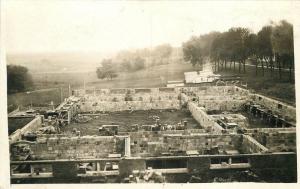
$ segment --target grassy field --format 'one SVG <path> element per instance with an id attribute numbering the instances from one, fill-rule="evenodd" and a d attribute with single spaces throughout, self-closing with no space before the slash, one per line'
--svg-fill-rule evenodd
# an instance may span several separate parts
<path id="1" fill-rule="evenodd" d="M 97 87 L 102 88 L 108 88 L 137 87 L 135 88 L 144 87 L 161 87 L 166 85 L 167 81 L 172 80 L 184 80 L 184 72 L 193 71 L 198 68 L 194 68 L 191 64 L 185 64 L 170 64 L 151 67 L 150 68 L 130 73 L 119 73 L 119 77 L 111 81 L 105 80 L 99 80 L 93 81 L 88 83 L 88 85 Z"/>
<path id="2" fill-rule="evenodd" d="M 25 93 L 19 93 L 8 95 L 8 112 L 12 111 L 13 110 L 18 106 L 23 107 L 28 107 L 32 105 L 33 106 L 49 106 L 52 100 L 54 105 L 56 105 L 60 104 L 61 100 L 61 93 L 62 95 L 62 99 L 66 98 L 68 95 L 68 88 L 62 88 L 62 94 L 60 88 L 53 88 L 55 89 L 31 91 L 30 93 L 23 92 Z"/>
<path id="3" fill-rule="evenodd" d="M 34 73 L 32 74 L 36 89 L 50 89 L 48 90 L 38 90 L 29 94 L 25 93 L 21 93 L 13 94 L 8 96 L 8 107 L 9 111 L 13 110 L 17 105 L 22 106 L 29 106 L 31 103 L 35 106 L 42 106 L 49 105 L 53 100 L 54 104 L 59 104 L 61 100 L 60 93 L 60 87 L 63 88 L 62 96 L 64 98 L 68 96 L 68 86 L 70 83 L 72 88 L 78 88 L 83 87 L 84 80 L 87 87 L 90 86 L 98 88 L 128 88 L 161 87 L 165 86 L 168 80 L 184 80 L 184 72 L 197 70 L 198 68 L 194 68 L 191 64 L 177 63 L 175 64 L 171 64 L 156 66 L 135 72 L 124 72 L 118 73 L 118 78 L 111 80 L 99 80 L 97 77 L 95 72 L 72 72 L 64 73 L 60 72 L 56 73 L 55 72 L 49 73 Z M 238 74 L 238 67 L 236 67 L 236 71 L 229 70 L 229 64 L 227 69 L 217 72 L 222 75 L 241 75 L 243 82 L 247 82 L 249 88 L 261 94 L 284 101 L 290 104 L 295 104 L 295 84 L 289 82 L 288 72 L 283 72 L 283 79 L 278 79 L 278 71 L 275 70 L 274 78 L 272 77 L 269 71 L 265 69 L 265 76 L 263 77 L 260 69 L 257 76 L 255 73 L 255 67 L 246 66 L 246 74 Z"/>

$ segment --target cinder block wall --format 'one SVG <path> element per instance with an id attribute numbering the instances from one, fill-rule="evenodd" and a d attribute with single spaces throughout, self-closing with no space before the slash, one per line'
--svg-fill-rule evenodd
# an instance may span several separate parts
<path id="1" fill-rule="evenodd" d="M 237 100 L 229 99 L 227 100 L 200 100 L 198 101 L 198 105 L 204 107 L 209 111 L 216 110 L 226 111 L 230 111 L 235 110 L 233 111 L 241 110 L 242 106 L 242 105 L 246 103 L 246 100 Z"/>
<path id="2" fill-rule="evenodd" d="M 131 109 L 138 110 L 161 109 L 180 109 L 180 93 L 179 89 L 175 88 L 146 88 L 144 89 L 108 89 L 90 90 L 86 90 L 86 95 L 84 95 L 84 101 L 80 105 L 82 112 L 93 111 L 122 111 Z"/>
<path id="3" fill-rule="evenodd" d="M 206 113 L 205 108 L 201 107 L 199 107 L 196 103 L 192 102 L 188 102 L 188 108 L 191 113 L 193 117 L 203 128 L 208 130 L 214 133 L 216 133 L 221 134 L 223 129 L 220 125 L 215 122 L 213 118 Z"/>
<path id="4" fill-rule="evenodd" d="M 248 135 L 243 135 L 242 140 L 241 146 L 240 147 L 240 151 L 244 153 L 264 153 L 268 151 L 268 148 L 267 148 L 260 143 L 252 137 Z"/>
<path id="5" fill-rule="evenodd" d="M 295 122 L 296 120 L 296 108 L 287 104 L 284 103 L 267 97 L 257 94 L 251 94 L 251 100 L 255 103 L 262 105 L 267 108 L 271 110 L 273 112 L 277 114 L 279 114 Z"/>
<path id="6" fill-rule="evenodd" d="M 9 136 L 9 142 L 12 143 L 17 142 L 15 141 L 21 140 L 21 136 L 27 132 L 34 131 L 35 131 L 39 128 L 41 127 L 43 119 L 43 116 L 36 116 L 35 118 L 23 127 L 22 128 L 17 130 Z"/>
<path id="7" fill-rule="evenodd" d="M 31 145 L 32 156 L 33 155 L 38 159 L 59 159 L 80 158 L 99 158 L 106 157 L 110 154 L 115 153 L 124 154 L 125 145 L 124 140 L 125 137 L 101 136 L 85 136 L 81 137 L 65 137 L 43 138 L 38 138 L 37 143 Z"/>
<path id="8" fill-rule="evenodd" d="M 258 141 L 265 146 L 272 152 L 296 152 L 296 132 L 292 130 L 286 129 L 288 130 L 279 129 L 281 130 L 272 129 L 274 130 L 270 130 L 264 129 L 266 130 L 261 130 L 255 133 L 252 133 L 252 136 Z"/>
<path id="9" fill-rule="evenodd" d="M 194 135 L 162 135 L 152 136 L 140 134 L 133 137 L 131 137 L 131 156 L 159 156 L 163 153 L 167 153 L 172 150 L 177 151 L 183 151 L 196 150 L 202 153 L 206 149 L 217 146 L 222 150 L 230 150 L 237 149 L 240 141 L 241 135 L 210 135 L 206 134 L 198 135 L 192 136 Z"/>

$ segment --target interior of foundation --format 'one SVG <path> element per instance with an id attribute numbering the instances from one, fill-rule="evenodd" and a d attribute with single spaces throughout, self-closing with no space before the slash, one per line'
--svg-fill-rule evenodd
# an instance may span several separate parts
<path id="1" fill-rule="evenodd" d="M 25 123 L 23 127 L 19 126 L 10 133 L 11 173 L 12 181 L 17 183 L 30 182 L 34 178 L 36 182 L 54 182 L 65 182 L 67 178 L 74 182 L 178 182 L 180 177 L 183 182 L 227 182 L 238 179 L 248 181 L 267 182 L 275 178 L 265 178 L 266 170 L 271 170 L 279 182 L 293 182 L 296 177 L 294 171 L 296 149 L 295 114 L 295 108 L 275 100 L 251 93 L 247 90 L 234 86 L 212 86 L 210 87 L 153 88 L 145 89 L 81 89 L 73 91 L 73 95 L 67 99 L 54 110 L 43 113 L 36 111 L 31 121 Z M 276 167 L 282 160 L 291 162 L 283 168 Z M 229 172 L 238 173 L 244 177 L 228 177 Z M 10 120 L 21 119 L 19 115 L 11 115 Z M 12 121 L 8 126 L 15 129 L 16 124 Z M 281 177 L 288 172 L 290 176 Z M 262 163 L 267 160 L 271 162 Z"/>

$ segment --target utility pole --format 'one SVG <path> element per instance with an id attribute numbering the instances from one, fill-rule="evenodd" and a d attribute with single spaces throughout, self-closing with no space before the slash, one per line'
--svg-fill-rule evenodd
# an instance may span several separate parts
<path id="1" fill-rule="evenodd" d="M 62 87 L 60 87 L 60 92 L 61 104 L 63 102 L 62 89 Z"/>
<path id="2" fill-rule="evenodd" d="M 86 91 L 85 82 L 85 78 L 83 79 L 83 83 L 84 87 L 83 85 L 84 91 L 84 95 Z"/>
<path id="3" fill-rule="evenodd" d="M 69 95 L 68 95 L 70 98 L 71 94 L 71 85 L 69 83 Z"/>

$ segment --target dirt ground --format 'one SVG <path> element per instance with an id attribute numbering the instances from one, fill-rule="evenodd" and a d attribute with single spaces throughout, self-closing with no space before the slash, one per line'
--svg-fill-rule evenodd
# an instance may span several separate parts
<path id="1" fill-rule="evenodd" d="M 112 124 L 120 126 L 119 130 L 123 131 L 122 128 L 136 124 L 141 125 L 148 125 L 155 124 L 155 119 L 154 121 L 153 116 L 159 116 L 161 124 L 167 124 L 174 125 L 178 123 L 183 120 L 188 122 L 188 128 L 193 129 L 200 128 L 199 124 L 193 118 L 188 110 L 150 110 L 146 111 L 142 110 L 134 111 L 131 114 L 130 111 L 114 112 L 100 115 L 97 119 L 93 119 L 86 123 L 73 123 L 62 128 L 61 131 L 67 134 L 70 134 L 74 128 L 81 131 L 81 135 L 98 135 L 98 128 L 102 125 L 112 125 Z"/>

